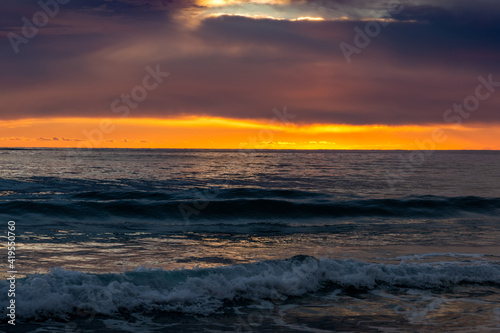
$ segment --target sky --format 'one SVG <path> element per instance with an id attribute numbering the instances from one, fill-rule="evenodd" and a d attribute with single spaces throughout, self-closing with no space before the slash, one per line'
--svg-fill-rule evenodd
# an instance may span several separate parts
<path id="1" fill-rule="evenodd" d="M 255 1 L 233 0 L 4 0 L 0 4 L 0 147 L 165 148 L 328 149 L 500 149 L 500 42 L 500 5 L 498 1 L 426 0 L 261 0 Z"/>

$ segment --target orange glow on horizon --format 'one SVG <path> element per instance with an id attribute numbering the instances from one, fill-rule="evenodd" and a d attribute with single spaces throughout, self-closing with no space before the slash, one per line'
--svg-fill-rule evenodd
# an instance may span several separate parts
<path id="1" fill-rule="evenodd" d="M 427 149 L 449 150 L 470 149 L 480 150 L 485 149 L 500 150 L 500 142 L 497 138 L 500 130 L 500 125 L 489 125 L 464 127 L 432 125 L 421 126 L 413 125 L 396 126 L 378 125 L 308 124 L 285 124 L 276 118 L 264 121 L 192 116 L 190 117 L 163 119 L 141 118 L 105 119 L 97 118 L 49 118 L 0 121 L 0 147 L 7 147 L 130 148 L 188 148 L 229 149 L 345 149 L 404 150 Z"/>

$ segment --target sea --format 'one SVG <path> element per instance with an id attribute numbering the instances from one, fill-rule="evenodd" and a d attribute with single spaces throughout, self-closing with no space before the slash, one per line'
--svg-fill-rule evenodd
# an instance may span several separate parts
<path id="1" fill-rule="evenodd" d="M 107 149 L 0 149 L 0 278 L 0 332 L 392 332 L 500 332 L 500 151 L 346 151 Z M 14 325 L 7 323 L 12 317 L 11 300 L 15 300 Z M 8 252 L 7 241 L 15 241 L 15 251 Z M 8 235 L 10 225 L 16 228 Z"/>

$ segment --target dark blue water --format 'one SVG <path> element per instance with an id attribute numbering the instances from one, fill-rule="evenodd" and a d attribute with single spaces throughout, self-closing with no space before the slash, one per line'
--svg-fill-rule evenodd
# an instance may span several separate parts
<path id="1" fill-rule="evenodd" d="M 76 332 L 80 330 L 119 332 L 140 331 L 266 331 L 273 332 L 395 331 L 494 331 L 500 328 L 500 167 L 500 152 L 434 152 L 418 163 L 407 163 L 410 152 L 338 151 L 280 151 L 126 150 L 0 149 L 0 220 L 16 220 L 18 250 L 17 269 L 25 278 L 18 280 L 19 323 L 24 331 Z M 2 296 L 8 284 L 0 286 Z"/>

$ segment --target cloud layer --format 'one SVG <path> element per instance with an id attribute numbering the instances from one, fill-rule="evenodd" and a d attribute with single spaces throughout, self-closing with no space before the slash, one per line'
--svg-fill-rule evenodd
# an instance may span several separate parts
<path id="1" fill-rule="evenodd" d="M 297 115 L 296 121 L 302 123 L 383 124 L 391 125 L 443 123 L 443 113 L 475 93 L 479 76 L 487 78 L 490 73 L 495 81 L 500 81 L 500 45 L 497 40 L 500 32 L 500 7 L 493 1 L 416 1 L 399 3 L 387 1 L 227 1 L 227 6 L 217 6 L 221 1 L 120 1 L 112 0 L 72 1 L 59 5 L 59 12 L 27 42 L 18 45 L 18 54 L 12 47 L 12 33 L 22 37 L 23 17 L 31 21 L 41 9 L 36 1 L 7 1 L 2 2 L 0 10 L 7 14 L 0 24 L 0 69 L 2 76 L 0 83 L 0 120 L 49 117 L 118 117 L 111 109 L 112 102 L 142 84 L 147 66 L 158 67 L 171 74 L 135 108 L 131 108 L 129 116 L 165 118 L 192 115 L 247 119 L 268 119 L 273 107 L 285 105 Z M 472 123 L 499 123 L 500 91 L 491 93 L 464 121 Z M 374 28 L 368 45 L 359 48 L 356 42 L 357 29 L 364 30 Z M 357 49 L 348 63 L 340 46 L 343 42 Z"/>

